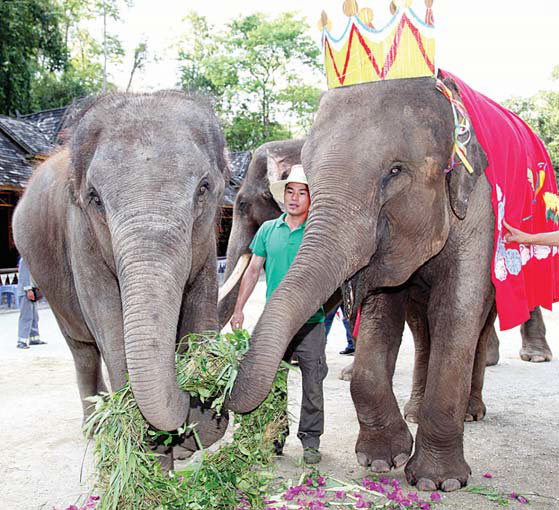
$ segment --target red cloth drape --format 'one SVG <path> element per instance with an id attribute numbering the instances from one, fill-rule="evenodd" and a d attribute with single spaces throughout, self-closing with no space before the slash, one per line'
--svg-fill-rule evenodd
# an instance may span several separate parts
<path id="1" fill-rule="evenodd" d="M 523 120 L 516 115 L 467 85 L 451 73 L 441 70 L 442 77 L 451 77 L 459 87 L 460 95 L 474 128 L 477 137 L 489 160 L 485 173 L 492 187 L 492 203 L 496 221 L 494 237 L 495 246 L 492 264 L 492 280 L 496 289 L 497 310 L 501 329 L 508 329 L 521 324 L 527 320 L 532 309 L 539 305 L 551 310 L 552 303 L 559 300 L 559 257 L 557 248 L 519 245 L 515 243 L 504 243 L 503 237 L 506 230 L 502 223 L 503 215 L 511 225 L 531 233 L 553 231 L 559 229 L 554 221 L 548 220 L 544 194 L 549 193 L 557 194 L 557 188 L 553 167 L 544 145 Z M 466 171 L 463 167 L 451 171 Z"/>

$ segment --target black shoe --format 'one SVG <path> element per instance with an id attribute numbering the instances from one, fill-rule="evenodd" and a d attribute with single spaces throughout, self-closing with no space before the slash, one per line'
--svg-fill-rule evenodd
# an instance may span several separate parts
<path id="1" fill-rule="evenodd" d="M 39 339 L 40 340 L 31 340 L 29 343 L 29 345 L 44 345 L 48 343 L 46 342 L 45 342 Z"/>
<path id="2" fill-rule="evenodd" d="M 303 459 L 306 464 L 316 464 L 320 462 L 321 460 L 321 455 L 318 449 L 309 447 L 303 449 Z"/>
<path id="3" fill-rule="evenodd" d="M 274 439 L 273 446 L 275 455 L 280 456 L 284 455 L 283 454 L 284 443 L 281 441 L 276 439 L 275 441 Z"/>
<path id="4" fill-rule="evenodd" d="M 342 351 L 340 351 L 340 354 L 345 355 L 353 355 L 355 350 L 355 349 L 351 347 L 347 347 Z"/>
<path id="5" fill-rule="evenodd" d="M 29 349 L 29 345 L 26 343 L 22 341 L 18 341 L 17 344 L 17 348 L 22 349 Z"/>

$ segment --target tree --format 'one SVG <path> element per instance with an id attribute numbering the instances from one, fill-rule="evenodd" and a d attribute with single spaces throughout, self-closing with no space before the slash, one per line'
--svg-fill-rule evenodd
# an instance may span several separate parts
<path id="1" fill-rule="evenodd" d="M 3 0 L 1 4 L 0 21 L 0 113 L 13 116 L 17 112 L 29 112 L 32 107 L 32 91 L 33 79 L 40 68 L 51 72 L 65 69 L 68 59 L 62 31 L 62 11 L 55 0 Z"/>
<path id="2" fill-rule="evenodd" d="M 522 118 L 534 131 L 541 139 L 546 147 L 555 170 L 556 176 L 559 176 L 559 91 L 551 91 L 541 91 L 535 95 L 528 98 L 516 97 L 511 98 L 504 101 L 504 105 Z M 552 75 L 553 80 L 559 83 L 559 66 L 555 66 Z"/>
<path id="3" fill-rule="evenodd" d="M 147 44 L 145 41 L 141 41 L 136 47 L 134 51 L 133 65 L 131 71 L 129 80 L 126 88 L 126 92 L 128 92 L 131 86 L 134 75 L 137 70 L 142 68 L 145 64 L 147 59 Z"/>
<path id="4" fill-rule="evenodd" d="M 181 85 L 184 89 L 198 91 L 213 97 L 216 109 L 224 123 L 229 146 L 234 149 L 251 149 L 266 141 L 290 136 L 291 130 L 282 124 L 291 119 L 295 130 L 301 131 L 309 127 L 309 118 L 315 111 L 320 90 L 304 81 L 317 81 L 316 72 L 319 68 L 318 59 L 319 49 L 309 36 L 305 35 L 308 29 L 307 25 L 293 13 L 284 13 L 272 20 L 260 13 L 241 17 L 229 23 L 223 33 L 219 33 L 202 17 L 193 13 L 186 20 L 189 26 L 185 40 L 179 50 L 179 59 L 181 63 Z"/>

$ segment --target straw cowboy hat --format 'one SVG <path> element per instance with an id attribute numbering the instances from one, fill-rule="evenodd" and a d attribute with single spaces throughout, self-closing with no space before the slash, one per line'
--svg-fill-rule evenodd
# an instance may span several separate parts
<path id="1" fill-rule="evenodd" d="M 304 184 L 308 186 L 308 184 L 304 170 L 302 165 L 298 164 L 292 166 L 289 176 L 286 179 L 277 181 L 270 184 L 270 191 L 273 197 L 278 203 L 283 204 L 284 202 L 284 195 L 285 187 L 290 183 L 299 183 Z"/>

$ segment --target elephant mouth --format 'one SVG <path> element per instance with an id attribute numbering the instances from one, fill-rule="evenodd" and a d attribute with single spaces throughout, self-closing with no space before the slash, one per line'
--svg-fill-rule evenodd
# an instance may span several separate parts
<path id="1" fill-rule="evenodd" d="M 239 259 L 234 269 L 227 280 L 223 284 L 219 289 L 218 296 L 218 303 L 222 301 L 231 291 L 236 285 L 242 277 L 250 261 L 251 255 L 252 254 L 246 253 L 239 257 Z"/>

